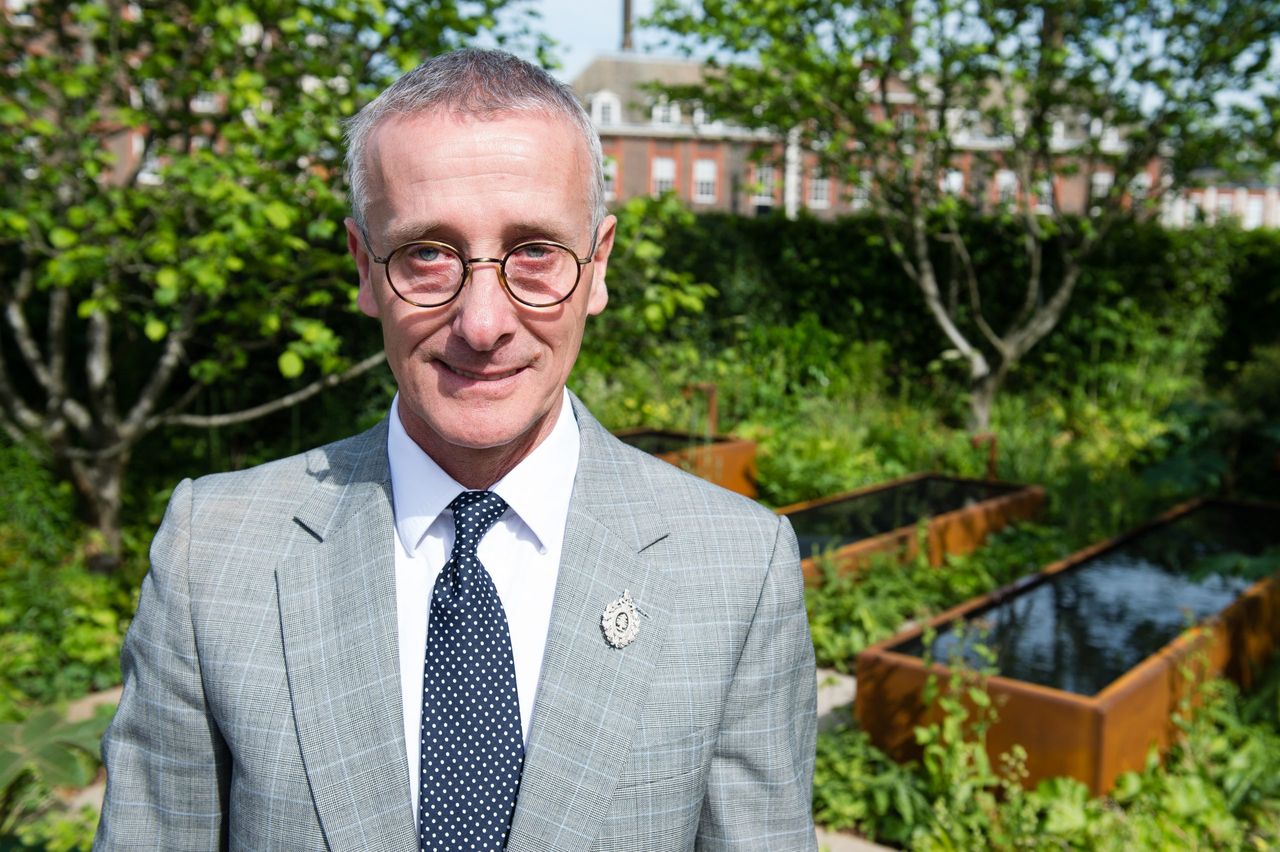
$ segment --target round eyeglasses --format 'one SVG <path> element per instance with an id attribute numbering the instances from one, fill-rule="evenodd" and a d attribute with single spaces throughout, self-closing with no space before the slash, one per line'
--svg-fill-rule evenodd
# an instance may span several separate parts
<path id="1" fill-rule="evenodd" d="M 553 241 L 531 241 L 516 245 L 501 258 L 464 258 L 457 249 L 443 242 L 424 240 L 403 244 L 384 257 L 373 256 L 373 260 L 384 265 L 388 283 L 397 296 L 409 304 L 424 308 L 440 307 L 454 300 L 461 292 L 476 264 L 497 264 L 499 280 L 511 298 L 524 305 L 537 308 L 552 307 L 565 301 L 575 292 L 584 266 L 591 262 L 591 256 L 581 260 L 571 248 Z"/>

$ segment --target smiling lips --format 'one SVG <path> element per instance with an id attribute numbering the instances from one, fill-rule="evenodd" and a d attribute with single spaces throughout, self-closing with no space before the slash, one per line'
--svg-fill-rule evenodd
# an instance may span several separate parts
<path id="1" fill-rule="evenodd" d="M 450 372 L 460 377 L 470 380 L 486 382 L 499 381 L 513 376 L 521 372 L 525 367 L 519 367 L 505 371 L 482 373 L 470 371 L 453 365 L 445 361 L 437 359 L 436 362 Z"/>

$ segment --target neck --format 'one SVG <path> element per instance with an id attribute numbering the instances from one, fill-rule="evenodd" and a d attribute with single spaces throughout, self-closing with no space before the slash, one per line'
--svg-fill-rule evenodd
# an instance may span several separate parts
<path id="1" fill-rule="evenodd" d="M 552 433 L 561 411 L 560 403 L 554 407 L 522 434 L 511 441 L 497 446 L 476 448 L 450 444 L 428 428 L 401 418 L 401 422 L 410 438 L 449 476 L 469 490 L 486 490 L 510 472 Z"/>

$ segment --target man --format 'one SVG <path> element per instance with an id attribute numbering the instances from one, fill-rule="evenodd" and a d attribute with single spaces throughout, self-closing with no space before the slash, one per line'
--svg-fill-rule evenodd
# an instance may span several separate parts
<path id="1" fill-rule="evenodd" d="M 184 482 L 174 492 L 123 653 L 126 689 L 103 746 L 109 785 L 95 848 L 646 850 L 815 848 L 810 812 L 815 680 L 795 539 L 787 523 L 758 506 L 627 447 L 607 433 L 564 388 L 589 316 L 603 310 L 615 219 L 604 214 L 600 143 L 573 94 L 540 70 L 500 52 L 462 51 L 427 61 L 363 110 L 348 129 L 353 218 L 347 224 L 363 312 L 378 319 L 399 392 L 384 423 L 364 434 L 256 469 Z"/>

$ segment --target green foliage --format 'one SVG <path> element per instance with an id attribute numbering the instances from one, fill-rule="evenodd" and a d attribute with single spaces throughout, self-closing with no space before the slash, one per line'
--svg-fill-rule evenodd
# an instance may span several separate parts
<path id="1" fill-rule="evenodd" d="M 1198 167 L 1255 151 L 1274 119 L 1267 107 L 1280 74 L 1273 60 L 1280 4 L 1215 1 L 1186 6 L 1127 0 L 1103 4 L 975 3 L 939 0 L 892 5 L 866 0 L 782 0 L 767 4 L 659 0 L 650 20 L 689 53 L 710 57 L 697 84 L 663 87 L 668 97 L 701 103 L 719 116 L 799 142 L 817 161 L 817 168 L 865 191 L 883 226 L 879 237 L 900 268 L 895 280 L 914 282 L 920 298 L 914 303 L 922 324 L 931 324 L 934 349 L 967 368 L 973 425 L 985 430 L 992 400 L 1010 372 L 1058 326 L 1075 295 L 1084 264 L 1113 227 L 1123 227 L 1135 215 L 1154 213 L 1162 186 L 1138 194 L 1133 182 L 1165 175 L 1176 186 Z M 991 253 L 969 225 L 971 205 L 1019 236 L 1010 254 Z M 990 183 L 999 169 L 1010 170 L 1022 184 L 1010 199 L 992 203 Z M 964 202 L 947 191 L 949 170 L 962 169 L 971 188 Z M 802 277 L 812 254 L 788 259 Z M 1097 173 L 1114 179 L 1105 192 L 1092 187 Z M 1252 94 L 1228 105 L 1222 91 Z M 1070 183 L 1082 189 L 1079 200 L 1065 201 Z M 993 146 L 971 144 L 965 137 L 1001 141 Z"/>
<path id="2" fill-rule="evenodd" d="M 1151 449 L 1159 458 L 1143 474 L 1154 487 L 1183 492 L 1241 494 L 1270 499 L 1280 499 L 1280 484 L 1275 476 L 1280 467 L 1280 344 L 1257 348 L 1255 359 L 1242 366 L 1227 385 L 1217 393 L 1203 393 L 1175 402 L 1165 414 L 1172 426 Z"/>
<path id="3" fill-rule="evenodd" d="M 924 751 L 924 760 L 899 767 L 871 744 L 866 734 L 851 726 L 819 734 L 814 797 L 816 819 L 829 827 L 856 830 L 864 836 L 918 850 L 1155 850 L 1205 848 L 1236 850 L 1274 848 L 1280 837 L 1280 663 L 1278 656 L 1261 676 L 1253 695 L 1244 697 L 1230 681 L 1212 680 L 1201 687 L 1197 702 L 1184 706 L 1180 720 L 1183 736 L 1161 762 L 1153 755 L 1143 771 L 1123 774 L 1109 797 L 1092 798 L 1084 784 L 1069 778 L 1048 779 L 1027 792 L 1020 787 L 1025 757 L 1019 749 L 992 764 L 981 745 L 986 731 L 998 716 L 998 708 L 986 698 L 983 673 L 952 666 L 943 680 L 934 680 L 930 698 L 942 710 L 939 722 L 916 730 Z"/>
<path id="4" fill-rule="evenodd" d="M 837 572 L 830 560 L 821 560 L 821 582 L 806 590 L 810 626 L 819 665 L 851 673 L 857 654 L 867 646 L 897 632 L 907 620 L 921 620 L 975 596 L 996 589 L 1061 557 L 1070 549 L 1060 533 L 1053 528 L 1030 524 L 1022 524 L 993 535 L 981 549 L 965 556 L 947 556 L 944 566 L 931 567 L 923 557 L 901 564 L 889 557 L 873 560 L 869 566 L 855 574 Z"/>
<path id="5" fill-rule="evenodd" d="M 87 821 L 83 814 L 69 814 L 51 797 L 52 788 L 78 788 L 86 786 L 94 778 L 98 765 L 99 742 L 110 716 L 102 712 L 82 722 L 66 722 L 58 710 L 44 709 L 35 712 L 20 722 L 0 724 L 0 838 L 16 834 L 24 841 L 37 839 L 44 848 L 80 848 L 92 835 L 83 833 Z"/>
<path id="6" fill-rule="evenodd" d="M 245 407 L 277 398 L 303 381 L 342 371 L 369 354 L 373 338 L 354 308 L 355 283 L 341 226 L 346 210 L 340 122 L 423 57 L 467 42 L 482 32 L 543 54 L 547 43 L 529 33 L 527 14 L 506 15 L 509 26 L 495 32 L 495 18 L 509 0 L 354 0 L 350 2 L 161 0 L 125 10 L 108 0 L 34 0 L 11 14 L 0 32 L 0 226 L 0 296 L 6 324 L 0 371 L 0 426 L 70 472 L 113 554 L 118 550 L 120 482 L 133 449 L 144 437 L 213 384 L 236 385 L 253 392 Z"/>
<path id="7" fill-rule="evenodd" d="M 0 524 L 0 721 L 17 719 L 25 707 L 76 697 L 91 690 L 107 687 L 119 682 L 118 659 L 123 629 L 133 604 L 133 596 L 113 579 L 87 572 L 77 545 L 83 538 L 83 529 L 73 515 L 73 497 L 67 484 L 56 484 L 48 471 L 21 449 L 0 445 L 0 490 L 8 502 Z"/>
<path id="8" fill-rule="evenodd" d="M 695 339 L 695 323 L 717 289 L 671 263 L 668 254 L 673 232 L 692 230 L 694 216 L 671 194 L 659 198 L 638 197 L 628 201 L 618 213 L 618 225 L 607 277 L 609 303 L 606 312 L 590 320 L 571 383 L 604 421 L 617 428 L 641 424 L 656 426 L 685 425 L 689 412 L 688 406 L 658 401 L 678 399 L 686 385 L 697 380 L 701 355 Z"/>
<path id="9" fill-rule="evenodd" d="M 856 830 L 881 842 L 904 843 L 910 838 L 912 829 L 930 811 L 929 801 L 912 771 L 914 767 L 900 765 L 874 747 L 866 733 L 850 726 L 818 733 L 814 777 L 813 810 L 815 819 L 820 825 Z"/>

